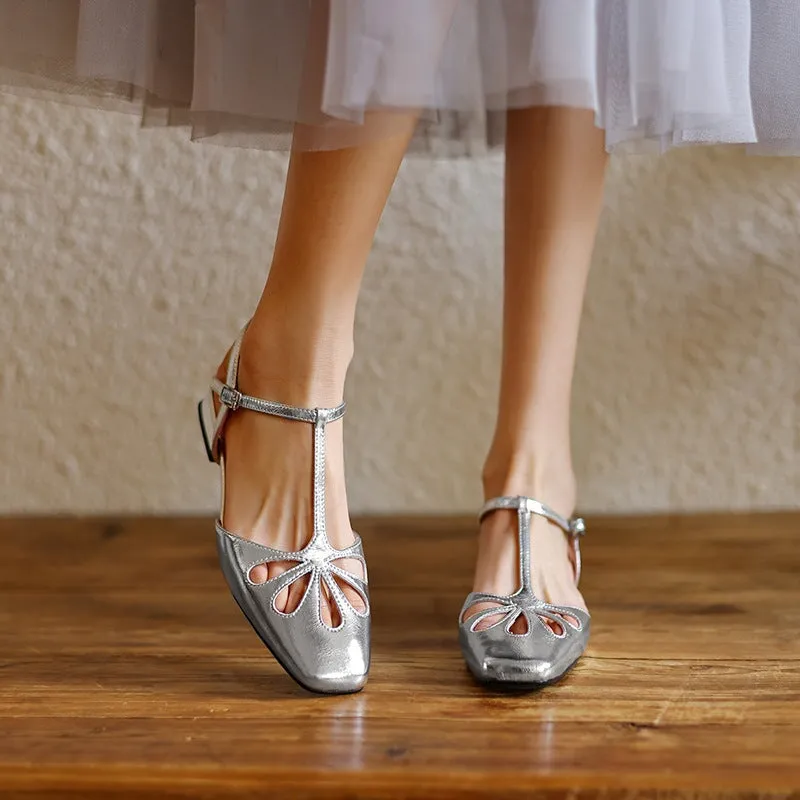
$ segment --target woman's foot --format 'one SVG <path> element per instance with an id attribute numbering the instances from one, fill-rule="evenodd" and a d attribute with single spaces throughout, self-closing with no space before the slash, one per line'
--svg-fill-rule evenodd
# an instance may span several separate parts
<path id="1" fill-rule="evenodd" d="M 299 550 L 309 543 L 313 532 L 313 434 L 309 426 L 272 416 L 246 412 L 230 414 L 223 435 L 225 461 L 224 528 L 240 536 L 286 552 Z M 266 331 L 254 321 L 245 333 L 239 363 L 239 387 L 242 393 L 290 405 L 313 408 L 333 407 L 341 403 L 346 362 L 337 377 L 330 369 L 314 370 L 314 358 L 309 360 L 289 337 L 282 341 L 275 330 Z M 354 542 L 348 511 L 344 473 L 343 422 L 337 421 L 326 426 L 326 522 L 328 539 L 334 548 L 343 549 Z M 290 613 L 299 606 L 310 580 L 307 575 L 294 582 L 277 596 L 275 604 L 280 611 Z M 293 561 L 258 565 L 250 571 L 251 581 L 260 583 L 276 577 L 294 566 Z M 323 621 L 336 628 L 340 619 L 338 608 L 323 583 L 323 597 L 320 609 Z M 347 582 L 336 580 L 348 600 L 359 612 L 367 609 L 364 600 Z M 349 572 L 363 578 L 365 569 L 359 560 L 348 559 L 336 563 Z M 217 377 L 225 382 L 228 355 L 217 370 Z"/>
<path id="2" fill-rule="evenodd" d="M 586 610 L 586 604 L 576 585 L 574 555 L 570 541 L 561 529 L 538 514 L 531 517 L 531 567 L 533 592 L 538 598 L 554 605 L 571 606 Z M 517 511 L 513 510 L 499 510 L 487 515 L 481 523 L 473 590 L 508 596 L 520 587 Z M 546 477 L 537 476 L 532 468 L 519 471 L 500 470 L 500 478 L 495 471 L 486 470 L 484 476 L 485 499 L 502 496 L 529 496 L 544 503 L 566 518 L 571 517 L 575 503 L 575 483 L 571 468 L 563 466 L 551 470 Z M 486 629 L 503 619 L 503 614 L 487 616 L 476 625 L 476 630 Z M 520 615 L 511 627 L 512 632 L 522 634 L 526 632 L 525 618 Z M 466 612 L 466 618 L 491 607 L 492 603 L 477 603 Z M 552 629 L 558 624 L 545 617 L 539 618 Z"/>

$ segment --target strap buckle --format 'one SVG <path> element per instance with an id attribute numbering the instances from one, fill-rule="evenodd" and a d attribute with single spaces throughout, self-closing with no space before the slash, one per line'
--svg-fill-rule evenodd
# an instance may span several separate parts
<path id="1" fill-rule="evenodd" d="M 234 412 L 239 407 L 242 399 L 242 393 L 237 390 L 226 385 L 222 387 L 219 396 L 220 402 Z"/>
<path id="2" fill-rule="evenodd" d="M 585 521 L 581 518 L 575 518 L 569 521 L 570 532 L 574 536 L 584 536 L 586 532 L 586 528 Z"/>

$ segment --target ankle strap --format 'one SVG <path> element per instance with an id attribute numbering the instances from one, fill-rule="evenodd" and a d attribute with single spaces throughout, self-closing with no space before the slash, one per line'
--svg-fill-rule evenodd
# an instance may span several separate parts
<path id="1" fill-rule="evenodd" d="M 292 420 L 305 422 L 313 424 L 319 422 L 332 422 L 341 418 L 346 410 L 346 403 L 342 403 L 334 408 L 312 408 L 296 407 L 244 394 L 237 389 L 214 378 L 211 383 L 211 390 L 218 395 L 221 403 L 231 411 L 243 409 L 280 417 Z"/>
<path id="2" fill-rule="evenodd" d="M 524 496 L 504 496 L 492 499 L 486 502 L 479 512 L 479 521 L 483 520 L 486 515 L 496 510 L 523 510 L 544 517 L 559 527 L 566 533 L 572 536 L 585 536 L 585 523 L 583 519 L 577 517 L 568 519 L 560 515 L 548 506 L 532 498 Z"/>
<path id="3" fill-rule="evenodd" d="M 341 418 L 347 409 L 344 402 L 333 408 L 306 408 L 292 406 L 244 394 L 238 388 L 239 359 L 243 338 L 249 324 L 249 320 L 242 329 L 233 344 L 230 352 L 225 383 L 216 378 L 211 381 L 211 390 L 219 396 L 221 404 L 231 411 L 242 409 L 312 424 L 332 422 Z"/>

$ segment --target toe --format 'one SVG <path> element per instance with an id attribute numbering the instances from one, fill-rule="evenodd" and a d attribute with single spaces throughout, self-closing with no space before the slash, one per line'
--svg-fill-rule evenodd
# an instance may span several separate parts
<path id="1" fill-rule="evenodd" d="M 320 615 L 323 622 L 326 626 L 334 628 L 340 624 L 341 620 L 339 610 L 337 605 L 331 594 L 330 590 L 325 581 L 321 581 L 320 606 Z"/>
<path id="2" fill-rule="evenodd" d="M 367 609 L 367 604 L 366 600 L 355 587 L 354 587 L 346 580 L 333 572 L 332 578 L 345 596 L 349 604 L 359 613 L 365 613 Z M 334 566 L 347 573 L 364 581 L 364 567 L 361 561 L 357 559 L 337 559 L 332 562 Z"/>
<path id="3" fill-rule="evenodd" d="M 498 608 L 498 614 L 490 614 L 484 617 L 475 625 L 474 630 L 477 631 L 486 630 L 501 622 L 507 614 L 507 611 L 501 611 L 502 606 L 496 602 L 485 601 L 473 604 L 464 614 L 462 618 L 465 622 L 484 611 L 494 608 Z"/>
<path id="4" fill-rule="evenodd" d="M 289 584 L 285 610 L 286 613 L 291 613 L 299 607 L 304 598 L 308 588 L 310 579 L 310 575 L 306 574 Z"/>
<path id="5" fill-rule="evenodd" d="M 249 577 L 251 582 L 257 584 L 265 583 L 270 578 L 269 567 L 265 564 L 260 564 L 255 566 L 250 570 Z"/>
<path id="6" fill-rule="evenodd" d="M 353 609 L 360 613 L 365 613 L 367 608 L 363 598 L 356 590 L 347 584 L 343 585 L 339 584 L 346 599 Z"/>
<path id="7" fill-rule="evenodd" d="M 287 609 L 289 602 L 289 597 L 290 587 L 283 587 L 277 594 L 275 598 L 274 605 L 276 609 L 287 614 Z M 269 570 L 268 575 L 269 579 L 273 579 L 277 577 L 285 571 L 280 564 L 269 564 Z"/>

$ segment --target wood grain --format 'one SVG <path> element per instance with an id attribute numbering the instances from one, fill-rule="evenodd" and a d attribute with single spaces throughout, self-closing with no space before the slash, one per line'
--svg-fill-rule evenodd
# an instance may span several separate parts
<path id="1" fill-rule="evenodd" d="M 565 682 L 535 694 L 491 693 L 473 684 L 458 653 L 455 620 L 470 578 L 475 550 L 474 523 L 464 519 L 363 519 L 359 525 L 369 557 L 374 613 L 374 658 L 369 687 L 359 695 L 326 699 L 307 694 L 283 674 L 240 616 L 218 572 L 211 523 L 202 519 L 3 519 L 0 528 L 0 796 L 27 798 L 349 797 L 379 798 L 654 797 L 800 798 L 800 515 L 788 514 L 594 519 L 586 541 L 584 590 L 593 613 L 593 637 L 588 654 Z"/>

